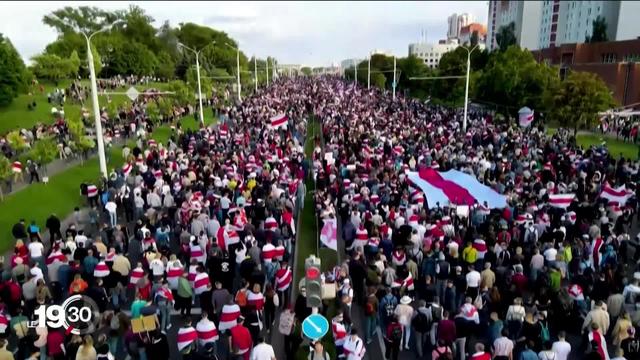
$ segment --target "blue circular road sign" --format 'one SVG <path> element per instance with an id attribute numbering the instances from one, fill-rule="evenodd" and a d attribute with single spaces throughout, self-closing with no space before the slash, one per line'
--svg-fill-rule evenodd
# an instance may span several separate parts
<path id="1" fill-rule="evenodd" d="M 313 314 L 304 319 L 302 326 L 302 331 L 305 336 L 313 340 L 317 340 L 321 338 L 326 335 L 329 329 L 329 324 L 327 319 L 323 316 L 319 314 Z"/>

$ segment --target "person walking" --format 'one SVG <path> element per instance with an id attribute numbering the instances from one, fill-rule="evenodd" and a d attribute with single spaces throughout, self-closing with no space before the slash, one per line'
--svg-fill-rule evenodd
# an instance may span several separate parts
<path id="1" fill-rule="evenodd" d="M 405 295 L 401 298 L 400 303 L 396 308 L 394 313 L 397 317 L 398 322 L 402 325 L 403 335 L 403 341 L 401 345 L 405 350 L 409 350 L 409 343 L 411 332 L 411 319 L 412 321 L 414 311 L 411 305 L 410 305 L 412 301 L 410 297 Z"/>
<path id="2" fill-rule="evenodd" d="M 398 360 L 400 350 L 403 336 L 403 329 L 402 325 L 398 321 L 397 315 L 396 317 L 395 315 L 387 327 L 385 334 L 385 358 L 388 360 Z"/>

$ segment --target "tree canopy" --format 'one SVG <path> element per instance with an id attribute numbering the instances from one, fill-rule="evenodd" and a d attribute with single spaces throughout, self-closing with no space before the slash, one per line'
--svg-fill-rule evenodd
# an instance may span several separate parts
<path id="1" fill-rule="evenodd" d="M 229 74 L 237 73 L 236 49 L 239 45 L 237 41 L 231 38 L 227 33 L 193 23 L 181 23 L 174 28 L 167 20 L 158 29 L 153 26 L 154 19 L 138 6 L 132 5 L 126 9 L 110 11 L 88 6 L 72 7 L 64 7 L 44 16 L 43 22 L 59 32 L 58 38 L 47 46 L 42 54 L 35 56 L 48 65 L 57 60 L 54 55 L 63 60 L 68 59 L 74 51 L 80 59 L 86 59 L 86 40 L 81 32 L 88 36 L 103 29 L 90 40 L 95 48 L 94 55 L 96 59 L 96 71 L 100 77 L 108 77 L 118 74 L 123 75 L 156 76 L 164 79 L 185 78 L 188 69 L 195 64 L 195 54 L 180 48 L 179 43 L 201 52 L 199 58 L 202 68 L 211 73 L 223 71 Z M 240 63 L 241 73 L 251 67 L 244 53 L 240 52 Z M 87 76 L 86 61 L 82 61 L 77 73 L 82 76 Z M 117 25 L 112 28 L 107 28 L 116 21 L 124 22 L 124 26 Z M 58 75 L 49 71 L 48 78 Z M 58 71 L 64 73 L 68 71 Z"/>
<path id="2" fill-rule="evenodd" d="M 0 33 L 0 106 L 4 106 L 9 105 L 18 94 L 25 90 L 30 80 L 28 74 L 28 72 L 22 59 L 8 38 L 3 37 Z"/>
<path id="3" fill-rule="evenodd" d="M 590 43 L 604 42 L 608 41 L 607 28 L 607 24 L 605 18 L 599 15 L 592 22 L 592 32 L 591 36 L 586 35 L 585 42 Z"/>
<path id="4" fill-rule="evenodd" d="M 580 128 L 590 129 L 596 122 L 598 118 L 598 113 L 607 110 L 614 106 L 614 102 L 611 92 L 604 82 L 596 74 L 585 72 L 572 72 L 561 82 L 554 83 L 550 89 L 545 94 L 544 99 L 548 113 L 548 117 L 567 128 L 573 128 L 575 133 Z"/>

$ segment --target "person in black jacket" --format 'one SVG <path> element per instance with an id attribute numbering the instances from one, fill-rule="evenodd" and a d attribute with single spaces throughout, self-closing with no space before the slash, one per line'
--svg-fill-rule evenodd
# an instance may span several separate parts
<path id="1" fill-rule="evenodd" d="M 170 351 L 168 343 L 167 336 L 160 331 L 160 329 L 156 329 L 151 335 L 151 339 L 149 343 L 145 344 L 146 352 L 148 359 L 160 360 L 169 359 L 170 357 Z"/>
<path id="2" fill-rule="evenodd" d="M 50 240 L 61 239 L 62 239 L 62 235 L 60 230 L 61 228 L 61 223 L 59 219 L 56 215 L 55 213 L 52 213 L 50 217 L 46 220 L 45 227 L 49 230 L 50 236 Z"/>
<path id="3" fill-rule="evenodd" d="M 14 225 L 12 229 L 12 234 L 14 238 L 15 239 L 25 239 L 29 236 L 28 235 L 26 230 L 25 221 L 24 219 L 20 219 L 19 222 Z"/>

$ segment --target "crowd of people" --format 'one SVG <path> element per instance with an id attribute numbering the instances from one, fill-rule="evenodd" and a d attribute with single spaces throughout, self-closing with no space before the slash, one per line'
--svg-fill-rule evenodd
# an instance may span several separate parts
<path id="1" fill-rule="evenodd" d="M 80 190 L 87 200 L 89 220 L 82 220 L 80 209 L 68 226 L 53 214 L 42 229 L 34 222 L 20 221 L 11 229 L 16 242 L 13 254 L 4 261 L 0 293 L 0 359 L 104 359 L 117 358 L 146 359 L 230 357 L 248 360 L 274 360 L 273 335 L 283 335 L 285 358 L 293 360 L 301 345 L 300 323 L 309 313 L 302 291 L 292 299 L 296 225 L 306 191 L 303 181 L 310 172 L 315 180 L 314 203 L 319 222 L 336 218 L 346 260 L 324 278 L 337 284 L 336 309 L 329 305 L 320 311 L 329 317 L 338 359 L 361 360 L 380 332 L 387 360 L 408 356 L 438 359 L 540 359 L 545 360 L 639 358 L 640 341 L 635 334 L 640 318 L 635 306 L 640 289 L 640 273 L 635 273 L 634 215 L 638 213 L 634 194 L 623 190 L 623 203 L 613 204 L 601 195 L 604 187 L 636 189 L 639 163 L 615 159 L 603 148 L 580 149 L 566 131 L 548 137 L 541 127 L 522 129 L 508 123 L 495 123 L 488 114 L 470 113 L 468 131 L 463 131 L 460 111 L 432 106 L 375 89 L 368 90 L 334 77 L 282 79 L 234 105 L 218 106 L 219 124 L 193 131 L 176 126 L 168 143 L 156 143 L 143 100 L 119 115 L 118 125 L 106 125 L 107 136 L 123 136 L 121 130 L 138 139 L 134 147 L 125 151 L 126 163 L 99 184 L 83 183 Z M 428 169 L 465 171 L 509 199 L 506 208 L 492 209 L 485 204 L 429 204 L 420 189 L 408 180 L 407 172 Z M 40 306 L 59 304 L 73 293 L 91 297 L 99 309 L 96 329 L 82 337 L 51 326 L 28 330 Z M 306 160 L 303 148 L 309 121 L 319 121 L 322 132 L 315 140 L 314 157 Z M 575 194 L 575 201 L 562 207 L 549 205 L 550 194 Z M 322 342 L 313 342 L 309 360 L 328 360 Z M 155 317 L 153 329 L 138 330 L 131 322 L 149 316 Z M 284 125 L 271 120 L 286 117 Z"/>
<path id="2" fill-rule="evenodd" d="M 270 336 L 278 307 L 282 310 L 278 331 L 290 333 L 286 345 L 292 354 L 298 346 L 292 332 L 297 323 L 289 297 L 293 276 L 291 260 L 300 194 L 298 187 L 307 170 L 303 152 L 306 124 L 315 85 L 312 81 L 280 81 L 233 107 L 221 109 L 220 124 L 195 131 L 183 131 L 178 125 L 166 144 L 156 143 L 151 133 L 138 134 L 138 144 L 127 153 L 125 166 L 112 171 L 102 184 L 82 183 L 81 190 L 89 205 L 88 219 L 83 221 L 80 210 L 65 229 L 55 215 L 46 222 L 46 231 L 33 222 L 19 221 L 12 230 L 16 243 L 13 255 L 6 260 L 3 280 L 0 284 L 0 321 L 2 335 L 15 350 L 15 358 L 100 359 L 129 357 L 135 359 L 208 358 L 227 353 L 234 358 L 275 360 L 272 347 L 264 341 Z M 72 294 L 86 295 L 95 301 L 100 311 L 97 329 L 84 337 L 66 333 L 63 328 L 38 327 L 36 332 L 21 331 L 40 306 L 59 303 Z M 135 333 L 131 320 L 154 315 L 157 319 L 157 329 Z M 133 110 L 132 123 L 145 127 L 146 114 L 142 105 Z M 284 126 L 271 127 L 270 117 L 285 114 L 289 119 Z"/>
<path id="3" fill-rule="evenodd" d="M 314 171 L 316 178 L 316 209 L 320 224 L 337 217 L 347 256 L 337 276 L 342 314 L 333 319 L 334 337 L 341 346 L 355 309 L 364 309 L 364 324 L 357 335 L 369 344 L 380 330 L 388 360 L 413 353 L 419 358 L 448 359 L 522 359 L 563 360 L 569 358 L 610 359 L 637 359 L 640 355 L 640 341 L 636 335 L 640 319 L 636 306 L 640 277 L 635 264 L 636 229 L 638 162 L 615 158 L 603 147 L 580 149 L 566 130 L 548 137 L 543 127 L 521 128 L 511 123 L 494 123 L 488 114 L 470 113 L 467 132 L 462 129 L 461 111 L 429 106 L 417 100 L 402 98 L 394 100 L 389 93 L 335 80 L 323 82 L 314 109 L 323 127 L 323 140 L 318 142 L 314 153 Z M 469 203 L 452 199 L 448 204 L 428 203 L 422 190 L 408 179 L 408 172 L 432 168 L 438 171 L 461 170 L 508 198 L 506 208 L 490 209 L 486 203 Z M 562 193 L 575 200 L 560 206 L 549 200 Z M 619 190 L 617 203 L 602 195 L 605 188 Z M 352 360 L 361 358 L 339 346 L 338 352 Z"/>

